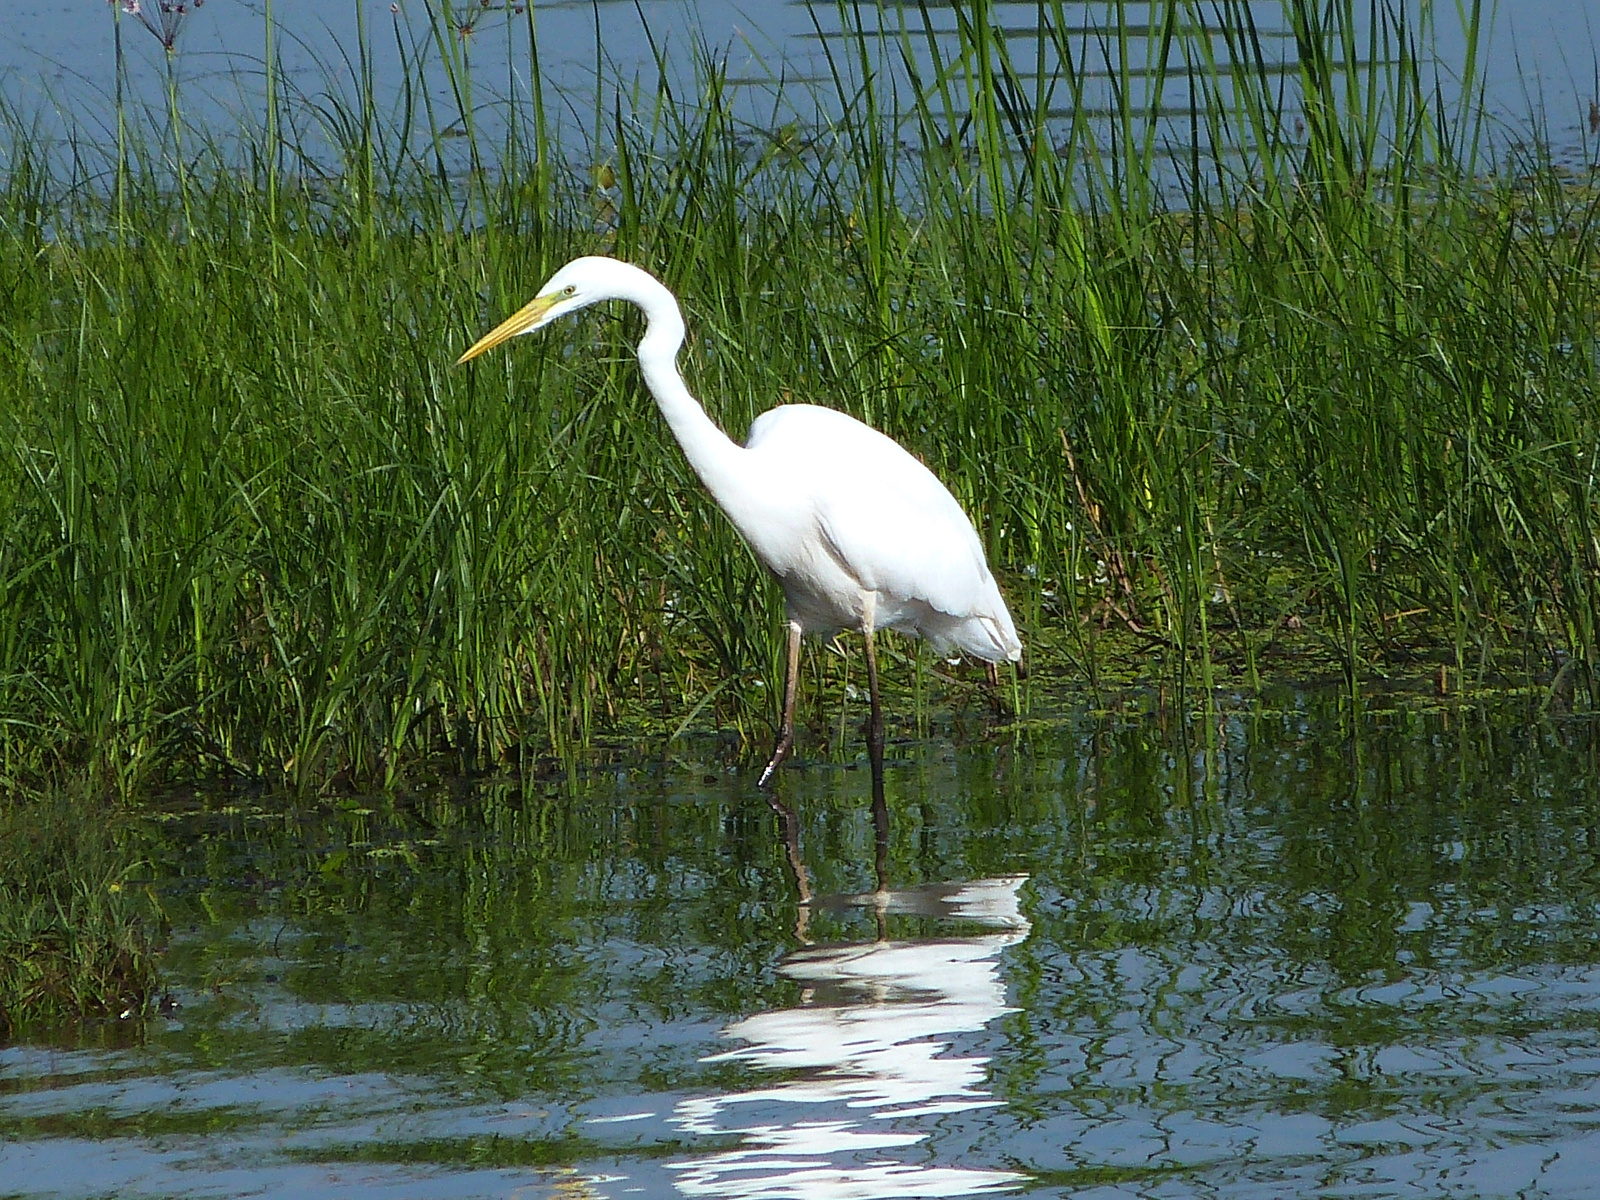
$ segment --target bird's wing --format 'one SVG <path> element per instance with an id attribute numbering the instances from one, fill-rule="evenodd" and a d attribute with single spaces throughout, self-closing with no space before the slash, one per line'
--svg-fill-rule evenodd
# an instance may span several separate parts
<path id="1" fill-rule="evenodd" d="M 967 617 L 979 611 L 994 588 L 977 535 L 963 510 L 941 483 L 909 455 L 904 458 L 916 468 L 872 475 L 835 476 L 834 485 L 817 495 L 817 523 L 830 552 L 864 588 L 900 600 L 916 600 L 952 617 Z"/>
<path id="2" fill-rule="evenodd" d="M 928 468 L 892 439 L 837 410 L 794 404 L 763 413 L 752 425 L 747 445 L 752 451 L 771 455 L 775 472 L 785 472 L 806 495 L 806 504 L 824 548 L 859 585 L 895 600 L 916 600 L 957 619 L 986 612 L 1000 600 L 974 528 L 957 501 Z"/>

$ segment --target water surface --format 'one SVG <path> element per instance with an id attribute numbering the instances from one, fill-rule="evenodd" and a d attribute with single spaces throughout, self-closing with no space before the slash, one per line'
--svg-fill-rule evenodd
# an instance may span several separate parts
<path id="1" fill-rule="evenodd" d="M 738 117 L 759 131 L 828 118 L 837 108 L 836 70 L 854 78 L 859 56 L 842 12 L 848 11 L 884 50 L 875 63 L 883 108 L 910 116 L 904 57 L 909 56 L 931 82 L 935 55 L 946 65 L 957 62 L 956 5 L 878 3 L 841 6 L 830 0 L 751 5 L 735 0 L 560 0 L 533 4 L 539 80 L 552 96 L 551 118 L 571 154 L 590 141 L 596 109 L 610 113 L 618 90 L 647 111 L 663 71 L 679 102 L 697 102 L 706 60 L 721 63 Z M 353 107 L 363 69 L 370 70 L 380 110 L 397 122 L 401 82 L 420 71 L 441 112 L 452 118 L 459 98 L 439 64 L 422 0 L 275 0 L 271 6 L 286 122 L 293 142 L 315 152 L 335 107 Z M 1591 165 L 1600 142 L 1600 24 L 1590 0 L 1525 0 L 1484 7 L 1485 34 L 1479 64 L 1500 147 L 1534 133 L 1548 143 L 1557 161 L 1576 169 Z M 0 90 L 52 132 L 114 144 L 117 76 L 113 9 L 99 0 L 15 0 L 0 51 Z M 232 128 L 262 129 L 267 5 L 261 0 L 210 0 L 181 20 L 171 63 L 188 120 L 225 144 Z M 468 32 L 456 40 L 472 80 L 482 135 L 496 145 L 493 99 L 529 96 L 535 68 L 523 6 L 458 0 L 450 7 Z M 1105 42 L 1117 6 L 1135 34 L 1148 19 L 1148 5 L 1069 0 L 1059 6 L 1074 64 L 1087 78 L 1084 104 L 1097 113 L 1125 89 L 1136 111 L 1143 102 L 1152 44 L 1137 35 L 1123 48 Z M 1039 6 L 1032 0 L 997 0 L 988 10 L 1016 72 L 1029 84 L 1041 72 L 1056 87 L 1055 115 L 1070 117 L 1056 37 L 1038 38 Z M 1431 32 L 1416 48 L 1425 61 L 1424 91 L 1437 86 L 1449 107 L 1466 60 L 1461 5 L 1401 3 L 1414 31 L 1426 11 Z M 160 43 L 131 17 L 121 17 L 127 102 L 150 107 L 154 127 L 165 118 L 168 59 Z M 1269 61 L 1290 62 L 1293 50 L 1280 0 L 1251 0 L 1236 7 L 1249 12 Z M 1175 52 L 1161 104 L 1175 116 L 1162 135 L 1180 147 L 1189 139 L 1182 53 Z M 1359 62 L 1372 60 L 1366 22 L 1384 6 L 1356 5 Z M 956 68 L 947 79 L 960 111 L 966 71 Z M 1225 68 L 1228 47 L 1212 36 L 1209 50 Z"/>
<path id="2" fill-rule="evenodd" d="M 794 846 L 744 773 L 722 766 L 713 746 L 651 764 L 602 765 L 526 788 L 494 783 L 297 809 L 264 796 L 174 801 L 142 829 L 174 936 L 167 969 L 175 1008 L 136 1038 L 0 1051 L 0 1193 L 31 1196 L 903 1197 L 1007 1193 L 1074 1197 L 1589 1196 L 1600 1162 L 1600 754 L 1592 725 L 1539 719 L 1534 707 L 1342 714 L 1336 700 L 1302 695 L 1254 713 L 1185 723 L 1159 713 L 990 727 L 979 714 L 926 742 L 901 742 L 887 782 L 892 819 L 880 866 L 863 769 L 815 760 L 782 774 L 782 793 L 798 815 Z"/>

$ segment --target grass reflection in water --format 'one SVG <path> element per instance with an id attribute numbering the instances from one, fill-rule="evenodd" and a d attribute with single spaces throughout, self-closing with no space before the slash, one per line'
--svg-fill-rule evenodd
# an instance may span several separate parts
<path id="1" fill-rule="evenodd" d="M 867 773 L 813 764 L 784 777 L 809 887 L 817 898 L 801 915 L 791 863 L 767 809 L 742 781 L 681 764 L 646 770 L 597 765 L 562 796 L 441 793 L 299 813 L 263 804 L 180 811 L 144 831 L 176 937 L 168 968 L 182 1006 L 137 1049 L 6 1051 L 0 1059 L 0 1129 L 7 1186 L 23 1194 L 220 1194 L 252 1187 L 325 1194 L 488 1195 L 961 1195 L 1016 1183 L 1038 1196 L 1587 1195 L 1600 1102 L 1596 741 L 1589 724 L 1535 723 L 1517 709 L 1344 713 L 1303 694 L 1257 714 L 1191 724 L 1155 716 L 1034 724 L 993 745 L 934 739 L 892 765 L 886 871 L 895 894 L 876 898 Z"/>

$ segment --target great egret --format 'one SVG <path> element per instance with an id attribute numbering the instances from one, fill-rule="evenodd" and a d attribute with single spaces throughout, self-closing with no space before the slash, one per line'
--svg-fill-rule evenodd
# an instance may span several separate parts
<path id="1" fill-rule="evenodd" d="M 643 310 L 647 328 L 636 350 L 646 385 L 699 478 L 785 593 L 788 636 L 786 677 L 777 743 L 757 786 L 765 786 L 792 749 L 801 636 L 856 628 L 864 635 L 870 699 L 868 742 L 874 781 L 880 795 L 884 736 L 874 641 L 874 632 L 883 627 L 926 639 L 941 653 L 964 651 L 990 663 L 1020 660 L 1021 644 L 971 521 L 931 471 L 892 439 L 840 411 L 809 405 L 783 405 L 757 416 L 742 448 L 721 431 L 690 394 L 675 364 L 686 330 L 674 295 L 649 272 L 606 256 L 577 257 L 552 276 L 535 298 L 465 351 L 459 365 L 510 339 L 600 301 L 626 300 Z"/>

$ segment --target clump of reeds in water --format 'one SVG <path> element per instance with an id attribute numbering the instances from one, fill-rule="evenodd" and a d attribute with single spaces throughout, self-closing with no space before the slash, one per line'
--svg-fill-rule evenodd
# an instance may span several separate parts
<path id="1" fill-rule="evenodd" d="M 227 147 L 189 131 L 181 190 L 159 138 L 130 146 L 104 173 L 13 132 L 0 204 L 0 375 L 12 400 L 0 415 L 0 751 L 10 772 L 91 768 L 126 783 L 157 773 L 250 772 L 303 782 L 382 777 L 431 754 L 470 768 L 580 747 L 608 728 L 664 739 L 695 720 L 767 740 L 779 599 L 695 481 L 642 389 L 631 353 L 634 319 L 583 322 L 467 372 L 448 369 L 464 344 L 576 253 L 608 252 L 654 268 L 683 299 L 692 332 L 684 369 L 712 416 L 737 435 L 757 412 L 787 399 L 840 406 L 898 438 L 932 465 L 974 516 L 1031 648 L 1025 703 L 1049 705 L 1054 689 L 1158 680 L 1198 708 L 1275 676 L 1330 673 L 1353 692 L 1393 674 L 1423 675 L 1450 690 L 1495 680 L 1531 681 L 1537 706 L 1594 705 L 1600 678 L 1596 353 L 1598 190 L 1534 156 L 1489 161 L 1468 59 L 1463 103 L 1442 103 L 1403 8 L 1287 4 L 1290 65 L 1278 72 L 1247 5 L 1166 2 L 1143 25 L 1076 42 L 1059 3 L 1036 9 L 1045 71 L 1020 69 L 983 9 L 965 10 L 949 55 L 909 15 L 900 41 L 859 32 L 840 43 L 827 120 L 802 136 L 749 129 L 709 59 L 696 96 L 601 94 L 586 142 L 558 147 L 539 86 L 495 100 L 441 11 L 436 36 L 402 40 L 414 77 L 393 110 L 379 104 L 361 51 L 353 83 L 322 98 L 324 148 L 269 131 Z M 1117 87 L 1099 116 L 1086 89 L 1135 42 L 1153 49 L 1142 95 Z M 834 728 L 849 659 L 816 651 L 818 738 Z M 882 46 L 911 65 L 895 119 L 869 68 Z M 531 10 L 503 22 L 519 53 L 538 52 Z M 460 108 L 441 112 L 424 79 L 447 78 Z M 920 664 L 889 671 L 897 684 L 945 678 Z"/>
<path id="2" fill-rule="evenodd" d="M 137 882 L 137 864 L 117 838 L 116 822 L 102 804 L 82 795 L 47 789 L 30 796 L 12 795 L 0 799 L 0 1043 L 25 1033 L 105 1021 L 140 1023 L 147 1014 L 157 982 L 156 959 L 159 913 Z"/>

